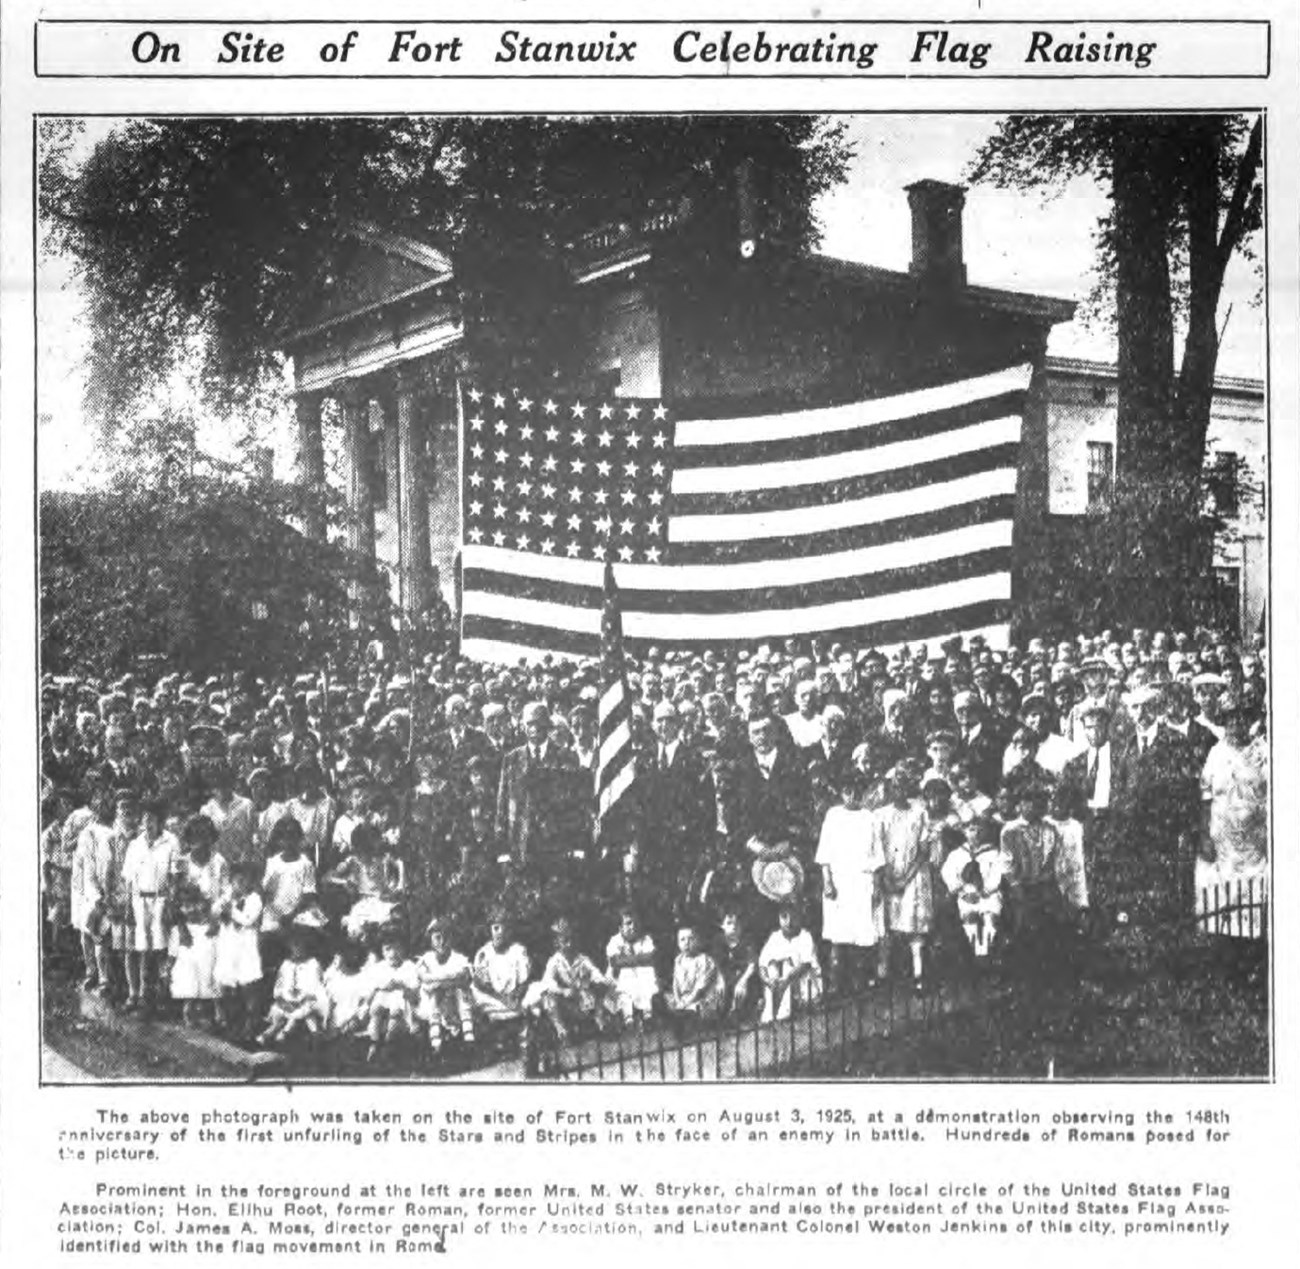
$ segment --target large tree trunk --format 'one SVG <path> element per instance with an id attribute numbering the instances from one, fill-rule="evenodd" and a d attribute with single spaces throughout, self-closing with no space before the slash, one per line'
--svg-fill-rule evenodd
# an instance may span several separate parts
<path id="1" fill-rule="evenodd" d="M 1151 118 L 1133 118 L 1117 127 L 1112 172 L 1116 264 L 1117 392 L 1116 516 L 1122 517 L 1114 562 L 1117 597 L 1132 622 L 1163 625 L 1185 620 L 1185 573 L 1181 565 L 1187 554 L 1187 498 L 1172 462 L 1177 443 L 1173 313 L 1169 253 L 1174 196 L 1167 125 Z"/>

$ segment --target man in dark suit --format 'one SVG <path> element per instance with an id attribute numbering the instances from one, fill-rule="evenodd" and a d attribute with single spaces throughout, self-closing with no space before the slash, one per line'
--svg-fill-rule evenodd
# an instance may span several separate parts
<path id="1" fill-rule="evenodd" d="M 1138 914 L 1150 924 L 1166 930 L 1179 915 L 1179 902 L 1184 890 L 1184 861 L 1190 861 L 1198 825 L 1200 798 L 1187 741 L 1161 723 L 1160 710 L 1163 698 L 1160 688 L 1144 685 L 1125 697 L 1136 727 L 1128 766 L 1120 791 L 1121 819 L 1118 842 L 1123 870 L 1127 873 L 1127 897 Z"/>
<path id="2" fill-rule="evenodd" d="M 857 743 L 844 710 L 840 705 L 829 704 L 822 711 L 822 736 L 819 742 L 801 750 L 813 787 L 817 828 L 821 823 L 829 807 L 840 804 L 843 785 L 853 771 L 852 755 Z"/>
<path id="3" fill-rule="evenodd" d="M 1208 753 L 1218 741 L 1218 737 L 1193 716 L 1195 701 L 1190 687 L 1182 683 L 1175 682 L 1167 685 L 1165 692 L 1165 711 L 1163 725 L 1186 741 L 1193 772 L 1198 781 Z"/>
<path id="4" fill-rule="evenodd" d="M 492 756 L 492 747 L 483 731 L 469 725 L 470 714 L 466 698 L 459 694 L 452 694 L 446 701 L 444 707 L 445 729 L 435 734 L 430 743 L 431 756 L 438 770 L 461 786 L 466 782 L 469 763 L 476 758 L 488 758 Z"/>
<path id="5" fill-rule="evenodd" d="M 803 865 L 805 878 L 813 876 L 812 857 L 816 843 L 812 784 L 806 766 L 790 743 L 781 720 L 769 712 L 752 713 L 748 723 L 749 752 L 743 755 L 733 771 L 724 818 L 729 830 L 727 861 L 732 871 L 732 888 L 756 918 L 758 895 L 748 877 L 753 861 L 786 846 Z"/>
<path id="6" fill-rule="evenodd" d="M 637 790 L 639 822 L 637 865 L 642 889 L 653 912 L 646 914 L 654 925 L 656 916 L 663 928 L 654 930 L 665 951 L 671 949 L 676 932 L 666 928 L 676 912 L 690 902 L 693 883 L 697 888 L 711 851 L 717 815 L 714 780 L 708 764 L 694 746 L 682 738 L 679 713 L 670 702 L 660 700 L 654 708 L 652 722 L 653 742 L 638 759 Z"/>
<path id="7" fill-rule="evenodd" d="M 579 771 L 573 752 L 550 741 L 550 715 L 544 703 L 534 701 L 523 708 L 524 743 L 504 754 L 497 803 L 497 835 L 517 865 L 530 866 L 552 873 L 558 861 L 571 857 L 574 851 L 586 852 L 590 845 L 578 826 L 589 813 L 590 797 L 582 798 L 578 779 L 589 775 Z"/>
<path id="8" fill-rule="evenodd" d="M 966 761 L 979 791 L 990 796 L 996 793 L 1002 774 L 1002 765 L 1005 743 L 993 734 L 987 723 L 986 710 L 979 695 L 972 690 L 955 693 L 953 704 L 959 755 Z"/>
<path id="9" fill-rule="evenodd" d="M 1061 794 L 1070 815 L 1082 823 L 1084 831 L 1084 862 L 1091 910 L 1101 921 L 1112 917 L 1119 882 L 1116 875 L 1114 827 L 1115 810 L 1128 779 L 1128 756 L 1124 747 L 1114 739 L 1110 726 L 1110 708 L 1105 701 L 1095 699 L 1087 702 L 1078 719 L 1084 750 L 1067 761 L 1061 773 Z"/>

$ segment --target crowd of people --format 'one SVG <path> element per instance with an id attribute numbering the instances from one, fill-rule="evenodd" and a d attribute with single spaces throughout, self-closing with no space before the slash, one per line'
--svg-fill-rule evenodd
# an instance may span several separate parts
<path id="1" fill-rule="evenodd" d="M 736 654 L 656 652 L 628 660 L 636 775 L 612 818 L 595 831 L 600 665 L 551 659 L 504 668 L 433 656 L 403 672 L 373 656 L 344 671 L 267 680 L 245 671 L 198 680 L 179 672 L 43 680 L 43 856 L 47 953 L 122 1011 L 175 1015 L 245 1042 L 287 1047 L 332 1038 L 378 1062 L 413 1045 L 434 1056 L 607 1029 L 785 1017 L 829 992 L 861 991 L 892 975 L 920 984 L 956 965 L 1045 974 L 1115 937 L 1189 929 L 1233 940 L 1261 937 L 1268 885 L 1266 656 L 1214 635 L 1137 631 L 995 649 L 976 637 L 885 652 L 810 639 Z"/>

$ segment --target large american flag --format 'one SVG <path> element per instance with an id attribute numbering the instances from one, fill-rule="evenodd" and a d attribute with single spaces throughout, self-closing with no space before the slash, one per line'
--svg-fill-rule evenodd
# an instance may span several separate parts
<path id="1" fill-rule="evenodd" d="M 613 563 L 622 597 L 623 636 L 630 650 L 723 648 L 815 634 L 880 648 L 959 633 L 1004 643 L 1010 614 L 1013 520 L 1022 418 L 1032 367 L 1021 365 L 884 397 L 826 407 L 722 418 L 680 416 L 662 400 L 592 398 L 471 388 L 465 394 L 463 430 L 463 648 L 466 656 L 505 663 L 546 653 L 584 657 L 600 655 L 604 567 Z"/>

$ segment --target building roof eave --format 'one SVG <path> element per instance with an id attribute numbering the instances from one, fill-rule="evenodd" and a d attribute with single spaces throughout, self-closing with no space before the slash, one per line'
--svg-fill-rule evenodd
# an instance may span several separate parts
<path id="1" fill-rule="evenodd" d="M 963 302 L 1019 314 L 1054 324 L 1071 320 L 1077 308 L 1077 301 L 1062 298 L 976 285 L 968 285 L 954 289 L 952 297 Z M 902 293 L 916 293 L 923 285 L 914 274 L 822 255 L 814 254 L 804 258 L 807 264 L 819 273 L 846 283 L 887 289 Z"/>
<path id="2" fill-rule="evenodd" d="M 344 236 L 398 258 L 431 274 L 427 279 L 415 285 L 346 310 L 323 320 L 300 327 L 287 328 L 278 335 L 278 343 L 287 351 L 309 338 L 372 313 L 431 292 L 436 292 L 454 279 L 454 267 L 450 257 L 435 247 L 399 233 L 384 229 L 365 220 L 345 225 L 340 232 Z"/>
<path id="3" fill-rule="evenodd" d="M 1116 363 L 1054 354 L 1048 356 L 1045 367 L 1048 373 L 1067 374 L 1083 377 L 1114 381 L 1117 376 Z M 1261 397 L 1265 391 L 1262 379 L 1241 376 L 1215 375 L 1214 392 L 1251 397 Z"/>

